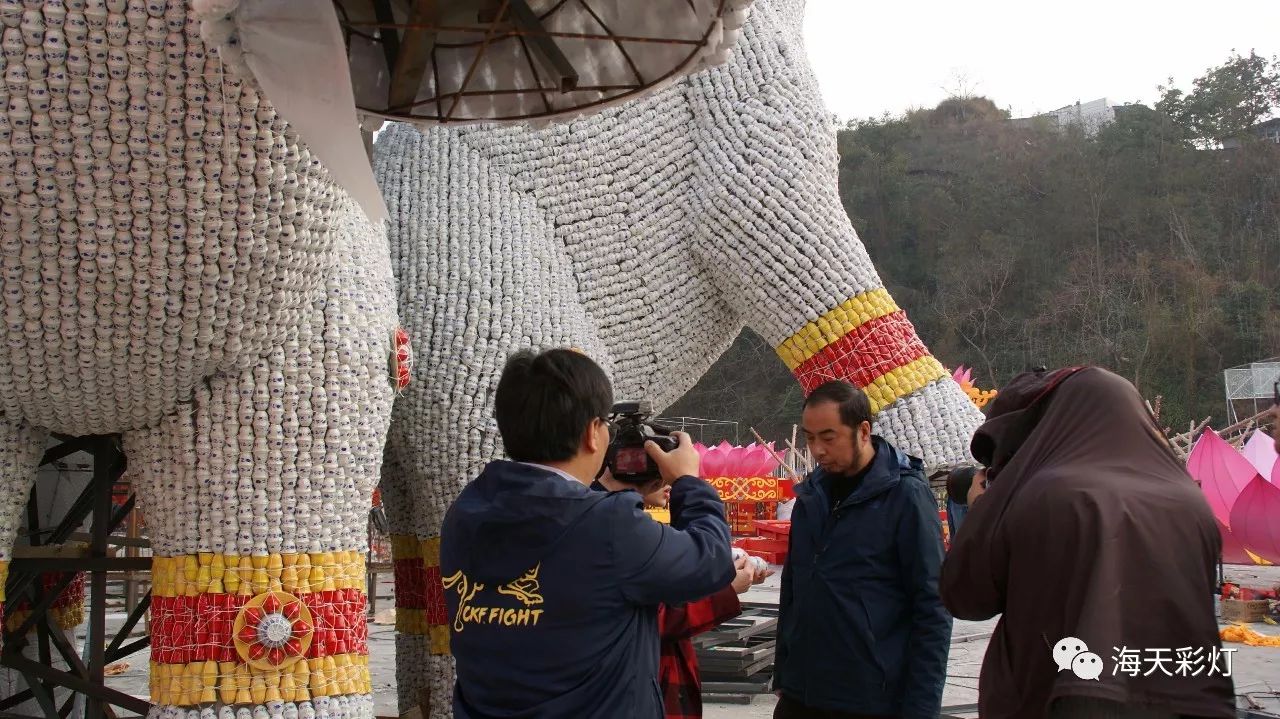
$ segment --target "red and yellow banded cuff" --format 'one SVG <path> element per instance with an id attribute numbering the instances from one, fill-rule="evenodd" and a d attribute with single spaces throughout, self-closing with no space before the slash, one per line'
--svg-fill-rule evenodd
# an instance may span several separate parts
<path id="1" fill-rule="evenodd" d="M 877 413 L 900 398 L 946 376 L 946 370 L 931 356 L 906 316 L 883 288 L 855 296 L 807 324 L 778 347 L 778 354 L 798 378 L 806 394 L 825 382 L 837 379 L 849 381 L 867 391 L 873 413 Z"/>
<path id="2" fill-rule="evenodd" d="M 55 599 L 48 610 L 53 616 L 57 625 L 65 630 L 75 627 L 84 621 L 85 578 L 83 573 L 77 573 Z M 23 599 L 10 603 L 4 607 L 4 627 L 11 632 L 18 630 L 30 615 L 30 602 Z M 59 572 L 52 572 L 41 575 L 40 580 L 46 595 L 66 576 Z M 0 582 L 6 581 L 0 577 Z"/>
<path id="3" fill-rule="evenodd" d="M 392 542 L 396 591 L 396 618 L 397 632 L 428 637 L 432 654 L 447 655 L 449 650 L 448 616 L 439 564 L 440 538 L 421 539 L 406 535 L 393 535 Z"/>
<path id="4" fill-rule="evenodd" d="M 298 701 L 312 697 L 369 692 L 364 555 L 353 551 L 311 554 L 279 554 L 249 557 L 214 554 L 154 558 L 151 616 L 152 698 L 156 703 L 183 706 L 207 702 L 242 703 L 278 700 Z"/>

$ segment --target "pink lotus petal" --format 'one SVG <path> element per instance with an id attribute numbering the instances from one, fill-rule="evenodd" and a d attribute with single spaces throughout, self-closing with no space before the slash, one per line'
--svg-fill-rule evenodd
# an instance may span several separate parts
<path id="1" fill-rule="evenodd" d="M 781 465 L 775 455 L 778 451 L 774 447 L 773 443 L 769 443 L 768 448 L 773 451 L 767 451 L 764 453 L 763 464 L 759 476 L 770 476 L 776 468 Z"/>
<path id="2" fill-rule="evenodd" d="M 704 478 L 712 478 L 725 476 L 726 464 L 729 446 L 724 440 L 719 445 L 709 448 L 703 457 L 702 474 Z"/>
<path id="3" fill-rule="evenodd" d="M 1280 459 L 1275 449 L 1273 438 L 1265 433 L 1260 429 L 1256 429 L 1244 446 L 1242 453 L 1264 478 L 1270 478 L 1273 483 L 1280 473 L 1277 469 L 1277 463 Z"/>
<path id="4" fill-rule="evenodd" d="M 1230 527 L 1232 533 L 1243 547 L 1271 563 L 1280 565 L 1280 487 L 1256 476 L 1239 495 L 1232 509 Z"/>
<path id="5" fill-rule="evenodd" d="M 750 472 L 751 476 L 758 477 L 767 476 L 769 473 L 768 468 L 770 461 L 769 453 L 765 447 L 758 447 L 753 453 L 747 466 L 745 469 Z"/>
<path id="6" fill-rule="evenodd" d="M 1215 522 L 1222 538 L 1222 552 L 1223 562 L 1227 564 L 1235 564 L 1254 565 L 1253 561 L 1245 551 L 1243 546 L 1227 526 L 1215 517 Z"/>
<path id="7" fill-rule="evenodd" d="M 1194 479 L 1199 482 L 1216 517 L 1229 527 L 1232 506 L 1239 494 L 1258 473 L 1252 464 L 1212 430 L 1207 429 L 1197 441 L 1187 461 L 1187 470 Z"/>
<path id="8" fill-rule="evenodd" d="M 742 477 L 753 476 L 754 466 L 756 462 L 758 447 L 754 443 L 746 446 L 739 446 L 735 447 L 731 454 L 731 461 L 729 468 L 734 477 Z"/>

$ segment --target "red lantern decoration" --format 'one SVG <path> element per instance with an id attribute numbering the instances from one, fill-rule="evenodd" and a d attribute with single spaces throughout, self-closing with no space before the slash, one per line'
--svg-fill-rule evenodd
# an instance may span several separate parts
<path id="1" fill-rule="evenodd" d="M 393 338 L 391 358 L 391 378 L 398 392 L 404 390 L 409 384 L 411 379 L 413 360 L 413 355 L 409 335 L 405 329 L 397 328 L 393 334 Z"/>

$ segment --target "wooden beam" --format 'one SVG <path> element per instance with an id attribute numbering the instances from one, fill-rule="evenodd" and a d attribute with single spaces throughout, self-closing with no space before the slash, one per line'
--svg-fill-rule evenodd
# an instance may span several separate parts
<path id="1" fill-rule="evenodd" d="M 436 43 L 437 31 L 424 26 L 438 26 L 439 12 L 437 0 L 414 0 L 407 27 L 401 40 L 392 73 L 388 99 L 388 109 L 392 111 L 409 109 L 413 106 L 423 81 L 427 67 Z"/>
<path id="2" fill-rule="evenodd" d="M 540 55 L 555 75 L 556 85 L 560 92 L 570 92 L 578 86 L 579 77 L 574 67 L 542 26 L 539 18 L 524 0 L 510 0 L 510 13 L 512 21 L 520 30 L 527 33 L 526 37 L 536 53 Z"/>

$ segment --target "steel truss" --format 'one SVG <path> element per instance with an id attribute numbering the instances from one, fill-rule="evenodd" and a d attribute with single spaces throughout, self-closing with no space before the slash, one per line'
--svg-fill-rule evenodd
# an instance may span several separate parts
<path id="1" fill-rule="evenodd" d="M 54 435 L 61 443 L 47 450 L 41 465 L 54 463 L 82 450 L 93 457 L 92 479 L 62 519 L 53 527 L 41 527 L 35 485 L 28 504 L 28 537 L 31 547 L 65 544 L 88 518 L 92 518 L 88 549 L 79 556 L 35 557 L 15 556 L 10 566 L 5 595 L 11 603 L 26 599 L 31 608 L 28 617 L 12 632 L 5 629 L 0 665 L 21 673 L 29 689 L 0 700 L 0 719 L 68 719 L 79 697 L 84 697 L 84 719 L 118 719 L 117 708 L 145 716 L 152 704 L 104 685 L 105 667 L 150 645 L 148 636 L 129 642 L 130 633 L 147 612 L 152 597 L 149 591 L 131 612 L 121 629 L 109 638 L 106 633 L 106 588 L 108 572 L 150 571 L 150 557 L 113 557 L 110 550 L 112 532 L 121 526 L 134 507 L 135 499 L 132 493 L 121 507 L 112 507 L 113 487 L 127 466 L 118 434 L 77 437 Z M 86 661 L 73 647 L 50 610 L 60 593 L 82 572 L 88 575 L 87 607 L 89 656 Z M 41 708 L 40 718 L 13 713 L 12 708 L 33 699 Z M 53 696 L 56 687 L 72 690 L 70 696 L 58 707 Z M 70 669 L 55 669 L 51 663 L 55 651 Z M 41 574 L 52 574 L 57 578 L 47 591 L 40 579 Z M 34 644 L 39 662 L 22 655 L 23 649 Z"/>

